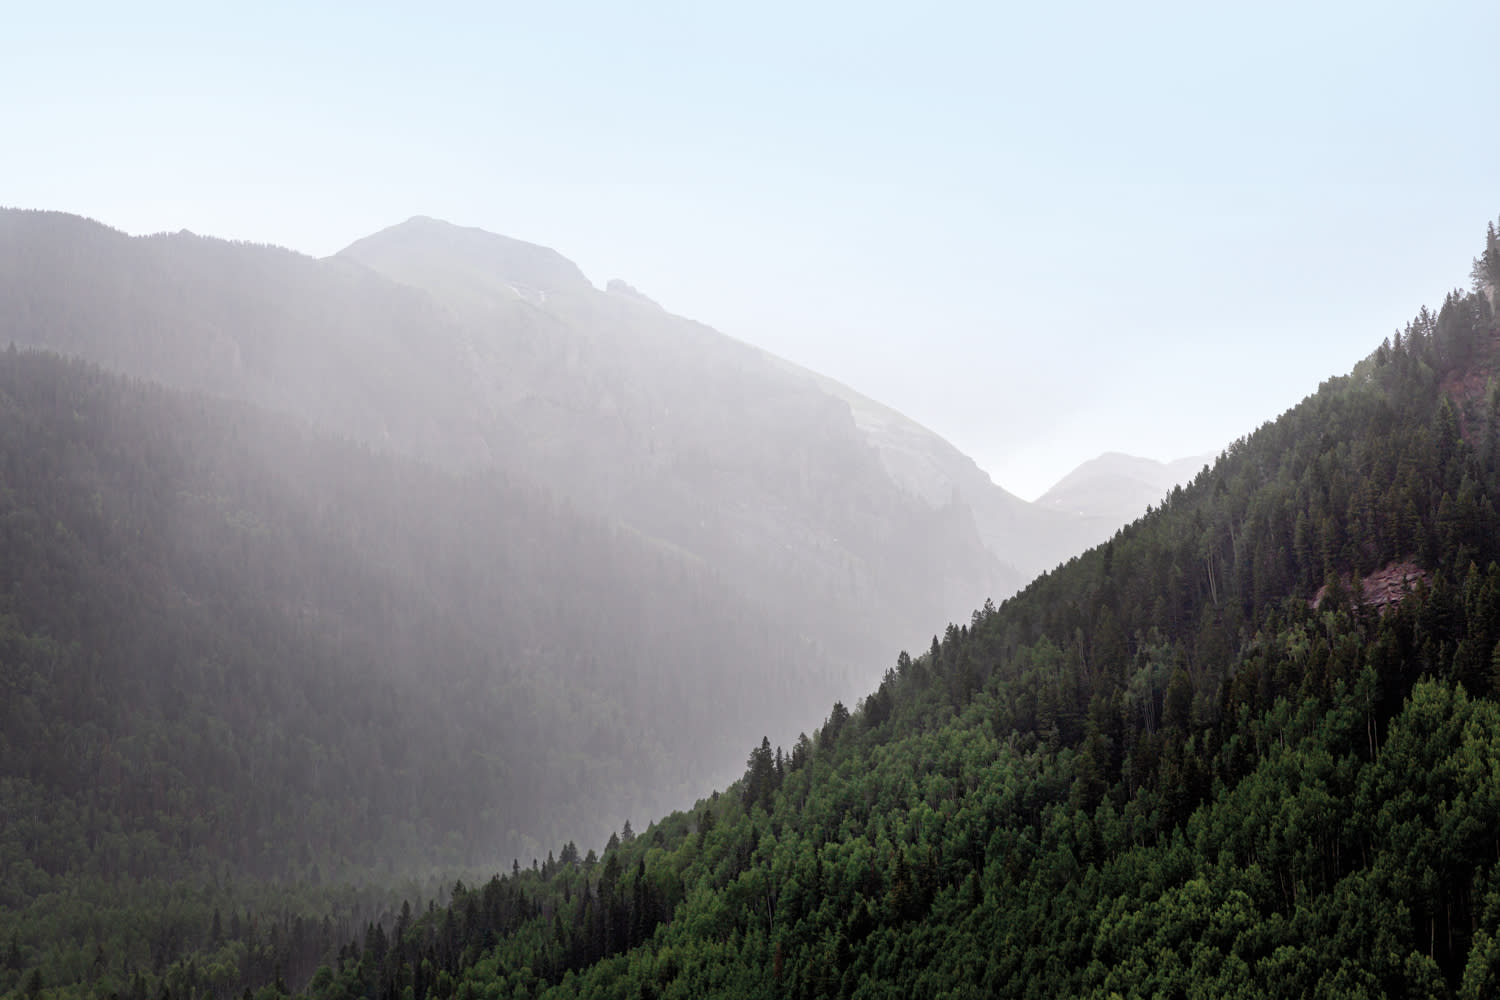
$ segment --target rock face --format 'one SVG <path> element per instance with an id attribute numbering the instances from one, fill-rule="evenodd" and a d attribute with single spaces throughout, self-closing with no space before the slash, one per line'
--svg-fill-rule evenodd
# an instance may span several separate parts
<path id="1" fill-rule="evenodd" d="M 901 489 L 936 510 L 955 503 L 966 507 L 973 515 L 977 534 L 987 550 L 1002 564 L 1006 586 L 997 587 L 995 597 L 1004 596 L 1082 548 L 1074 548 L 1078 519 L 1025 501 L 996 485 L 978 465 L 946 440 L 903 415 L 835 381 L 768 355 L 773 362 L 812 382 L 829 395 L 846 403 L 859 432 L 879 457 L 885 472 Z"/>
<path id="2" fill-rule="evenodd" d="M 1348 589 L 1354 604 L 1376 609 L 1383 614 L 1390 606 L 1399 603 L 1430 578 L 1430 574 L 1414 563 L 1409 561 L 1389 564 L 1359 580 L 1357 590 L 1353 576 L 1341 578 L 1340 584 Z M 1328 585 L 1319 588 L 1308 604 L 1317 608 L 1328 594 Z"/>

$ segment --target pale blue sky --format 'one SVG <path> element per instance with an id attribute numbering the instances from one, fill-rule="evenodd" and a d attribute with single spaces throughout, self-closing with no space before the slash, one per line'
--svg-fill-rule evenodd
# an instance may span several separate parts
<path id="1" fill-rule="evenodd" d="M 1466 277 L 1487 221 L 1500 215 L 1500 3 L 1012 4 L 256 4 L 225 14 L 214 4 L 6 4 L 0 63 L 0 204 L 80 212 L 132 233 L 186 229 L 324 254 L 417 213 L 552 245 L 599 283 L 620 276 L 668 307 L 837 378 L 941 432 L 1014 491 L 1030 497 L 1081 461 L 1110 449 L 1166 459 L 1217 449 L 1293 404 Z"/>

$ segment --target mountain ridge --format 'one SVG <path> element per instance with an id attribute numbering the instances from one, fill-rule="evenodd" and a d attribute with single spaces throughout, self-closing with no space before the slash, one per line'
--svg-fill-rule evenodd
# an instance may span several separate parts
<path id="1" fill-rule="evenodd" d="M 1066 511 L 1060 516 L 1040 505 L 1026 503 L 993 482 L 989 475 L 939 435 L 885 404 L 877 402 L 850 387 L 692 320 L 669 314 L 654 301 L 620 279 L 612 279 L 605 290 L 643 304 L 714 339 L 738 345 L 776 368 L 812 381 L 820 390 L 849 405 L 856 425 L 880 455 L 887 472 L 903 488 L 935 510 L 957 498 L 974 512 L 986 549 L 1009 568 L 1004 571 L 1004 583 L 989 596 L 1003 596 L 1026 579 L 1061 562 L 1095 541 L 1101 528 L 1097 514 L 1081 524 Z M 473 268 L 462 269 L 466 290 L 456 290 L 446 279 L 434 281 L 431 267 L 398 263 L 397 254 L 373 249 L 393 237 L 402 242 L 400 225 L 358 240 L 336 256 L 350 256 L 394 279 L 442 296 L 449 294 L 466 303 L 494 301 L 495 295 L 478 290 L 494 276 Z M 426 230 L 430 233 L 455 232 L 493 236 L 482 231 L 442 223 Z M 1144 503 L 1107 526 L 1109 530 L 1144 512 Z M 579 285 L 567 291 L 595 291 Z"/>
<path id="2" fill-rule="evenodd" d="M 395 236 L 403 242 L 412 237 L 424 248 L 458 238 L 464 246 L 477 246 L 484 250 L 501 252 L 480 255 L 492 263 L 498 258 L 500 271 L 508 275 L 507 280 L 531 289 L 547 291 L 597 291 L 573 262 L 551 248 L 489 232 L 475 227 L 465 227 L 424 215 L 416 215 L 405 221 L 356 240 L 339 253 L 324 258 L 312 258 L 286 247 L 232 242 L 188 232 L 130 235 L 111 228 L 105 223 L 62 212 L 4 208 L 10 228 L 5 234 L 15 255 L 36 249 L 28 234 L 17 233 L 16 220 L 45 219 L 48 224 L 62 226 L 77 235 L 97 239 L 101 234 L 111 239 L 167 248 L 213 249 L 216 245 L 231 252 L 236 249 L 306 262 L 316 261 L 320 266 L 344 275 L 347 282 L 358 285 L 360 273 L 371 265 L 357 258 L 385 238 Z M 256 351 L 219 331 L 205 331 L 208 348 L 205 356 L 175 380 L 190 387 L 243 395 L 248 390 L 232 385 L 235 375 L 247 377 L 246 367 L 255 365 Z M 939 450 L 950 450 L 968 462 L 973 462 L 931 431 L 902 414 L 829 377 L 818 374 L 745 344 L 745 348 L 758 352 L 773 364 L 812 379 L 825 391 L 847 402 L 857 417 L 866 421 L 864 428 L 867 432 L 894 413 L 905 432 L 932 439 Z M 66 339 L 57 344 L 37 343 L 89 356 L 111 366 L 139 375 L 151 375 L 152 368 L 140 359 L 151 354 L 141 351 L 141 343 L 131 343 L 128 350 L 101 350 L 102 344 L 81 345 L 76 339 Z M 1048 545 L 1042 553 L 1020 560 L 1024 565 L 1019 571 L 1022 578 L 1046 568 L 1074 553 L 1078 548 L 1070 538 Z M 913 475 L 902 476 L 896 467 L 891 472 L 911 491 L 933 506 L 950 497 L 944 497 L 941 484 Z M 991 481 L 989 485 L 998 491 L 997 499 L 976 497 L 981 491 L 972 486 L 963 493 L 980 507 L 1012 508 L 1023 501 Z M 661 310 L 660 305 L 620 279 L 610 279 L 615 295 Z M 484 283 L 485 268 L 471 261 L 463 270 L 472 296 L 474 287 Z M 250 389 L 250 395 L 279 408 L 287 408 L 285 399 L 267 398 L 265 391 Z M 466 463 L 486 454 L 492 445 L 460 450 Z M 14 255 L 12 273 L 35 271 L 38 262 L 24 263 Z M 337 432 L 360 437 L 358 428 L 341 421 L 329 427 Z M 212 374 L 215 356 L 229 359 L 228 373 Z M 419 449 L 427 458 L 441 458 L 444 449 L 424 445 Z M 433 406 L 444 394 L 432 392 L 422 397 L 424 406 Z M 876 439 L 873 443 L 889 459 L 894 449 Z M 725 336 L 691 320 L 681 320 L 719 337 Z M 161 319 L 143 317 L 138 325 L 162 325 Z M 1003 534 L 993 529 L 984 529 L 985 536 L 1000 541 Z M 31 343 L 27 338 L 15 338 L 16 328 L 11 325 L 11 338 L 22 344 Z M 422 290 L 422 282 L 402 283 L 406 288 Z M 173 264 L 180 255 L 169 251 L 163 255 Z M 420 370 L 421 366 L 407 362 L 400 365 L 409 370 Z M 526 296 L 518 291 L 507 298 L 525 301 Z M 464 381 L 449 374 L 449 384 Z M 966 470 L 963 478 L 980 481 Z M 947 466 L 950 460 L 945 455 L 938 466 Z M 445 259 L 454 257 L 450 252 L 435 255 Z M 504 301 L 490 304 L 497 309 L 504 305 Z M 284 379 L 285 373 L 277 370 L 275 377 Z M 1048 492 L 1058 490 L 1065 477 Z M 426 323 L 434 321 L 429 317 L 415 322 Z M 353 291 L 341 293 L 347 300 Z M 1005 559 L 1004 553 L 996 551 L 997 557 Z M 994 552 L 999 546 L 993 543 L 990 547 Z M 173 348 L 184 346 L 180 340 Z M 403 450 L 415 450 L 408 444 Z M 307 342 L 306 334 L 298 338 Z"/>

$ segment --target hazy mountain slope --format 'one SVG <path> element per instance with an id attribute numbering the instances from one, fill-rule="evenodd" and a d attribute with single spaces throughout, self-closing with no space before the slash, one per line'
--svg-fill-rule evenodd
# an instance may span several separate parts
<path id="1" fill-rule="evenodd" d="M 779 626 L 813 635 L 863 679 L 888 647 L 912 644 L 950 609 L 1007 594 L 1116 525 L 1019 502 L 938 436 L 855 392 L 665 311 L 621 282 L 602 293 L 556 251 L 420 217 L 357 242 L 337 257 L 320 262 L 283 250 L 178 234 L 136 238 L 60 213 L 4 211 L 0 213 L 0 340 L 74 353 L 127 373 L 247 399 L 302 417 L 335 433 L 455 469 L 496 466 L 539 481 L 582 508 L 619 521 L 720 567 L 727 583 L 776 611 Z"/>
<path id="2" fill-rule="evenodd" d="M 553 250 L 421 216 L 352 244 L 342 253 L 391 278 L 427 290 L 467 319 L 493 404 L 529 438 L 557 449 L 548 476 L 587 494 L 602 490 L 642 518 L 657 517 L 652 530 L 673 531 L 659 495 L 651 493 L 631 507 L 627 487 L 605 473 L 622 453 L 665 450 L 693 455 L 724 449 L 717 435 L 727 436 L 736 454 L 697 459 L 720 466 L 710 476 L 722 476 L 731 462 L 758 460 L 732 488 L 743 504 L 759 489 L 771 491 L 782 504 L 809 507 L 809 499 L 779 482 L 776 458 L 765 460 L 748 446 L 810 466 L 833 460 L 843 477 L 860 476 L 862 500 L 844 497 L 842 506 L 869 503 L 894 485 L 903 501 L 918 500 L 918 512 L 967 507 L 993 564 L 986 568 L 986 596 L 1003 596 L 1095 541 L 1099 521 L 1030 505 L 995 485 L 977 465 L 942 438 L 907 417 L 835 381 L 667 312 L 623 282 L 612 281 L 602 294 Z M 822 496 L 814 494 L 809 508 L 826 528 L 819 545 L 850 548 L 851 527 L 837 525 Z M 806 448 L 804 431 L 821 428 L 837 437 L 837 448 L 855 455 L 797 455 Z M 912 514 L 888 509 L 872 512 L 879 522 Z M 688 484 L 695 496 L 715 497 L 701 481 Z M 561 329 L 538 319 L 538 310 L 562 320 Z M 673 424 L 697 437 L 663 436 Z M 652 491 L 662 488 L 658 467 L 652 467 Z M 864 448 L 874 449 L 880 466 L 870 466 Z M 855 559 L 863 563 L 873 547 L 866 545 Z M 932 610 L 955 606 L 938 599 Z"/>
<path id="3" fill-rule="evenodd" d="M 972 510 L 981 542 L 1004 565 L 1004 581 L 1012 585 L 997 587 L 993 596 L 1002 597 L 1085 546 L 1075 536 L 1076 518 L 1039 509 L 996 485 L 975 462 L 944 439 L 896 411 L 833 380 L 767 354 L 768 358 L 799 377 L 811 379 L 824 391 L 848 404 L 858 430 L 876 451 L 887 473 L 901 488 L 935 508 L 958 502 Z"/>
<path id="4" fill-rule="evenodd" d="M 436 864 L 492 863 L 567 837 L 597 837 L 623 817 L 657 812 L 710 773 L 736 774 L 740 746 L 767 723 L 811 725 L 818 709 L 789 707 L 800 697 L 827 700 L 844 677 L 818 649 L 766 628 L 767 617 L 700 565 L 495 474 L 457 477 L 325 439 L 244 406 L 134 383 L 55 356 L 12 352 L 0 356 L 0 561 L 8 573 L 0 605 L 0 810 L 8 819 L 0 847 L 0 906 L 17 907 L 82 880 L 121 884 L 222 871 L 257 876 L 409 869 Z"/>
<path id="5" fill-rule="evenodd" d="M 922 641 L 922 629 L 951 609 L 1012 588 L 1019 580 L 978 544 L 974 513 L 963 498 L 916 496 L 888 472 L 846 403 L 757 350 L 699 324 L 667 313 L 637 293 L 599 291 L 557 264 L 553 251 L 420 217 L 359 241 L 340 253 L 400 282 L 424 289 L 448 307 L 468 338 L 485 403 L 523 440 L 529 469 L 581 505 L 596 506 L 648 533 L 700 556 L 833 647 L 881 663 L 890 647 Z"/>
<path id="6" fill-rule="evenodd" d="M 186 234 L 131 238 L 90 222 L 54 213 L 0 211 L 0 340 L 74 353 L 131 374 L 242 398 L 293 414 L 349 438 L 456 469 L 497 467 L 713 567 L 728 588 L 768 611 L 767 628 L 819 644 L 860 685 L 877 676 L 891 648 L 920 643 L 933 620 L 1021 582 L 978 544 L 974 514 L 964 502 L 933 504 L 909 494 L 888 475 L 843 402 L 784 372 L 752 348 L 662 311 L 637 293 L 598 291 L 554 251 L 421 218 L 362 241 L 325 262 L 273 248 L 227 243 Z"/>
<path id="7" fill-rule="evenodd" d="M 769 360 L 802 377 L 812 379 L 822 390 L 848 404 L 857 427 L 878 454 L 889 476 L 904 489 L 936 507 L 956 500 L 972 510 L 981 541 L 1004 565 L 1016 586 L 997 588 L 996 597 L 1005 596 L 1028 581 L 1102 541 L 1158 503 L 1172 488 L 1193 478 L 1214 456 L 1191 457 L 1167 463 L 1112 452 L 1080 465 L 1031 504 L 1001 488 L 970 458 L 939 436 L 896 411 L 828 378 L 767 354 Z"/>
<path id="8" fill-rule="evenodd" d="M 451 321 L 426 298 L 340 260 L 321 262 L 279 248 L 230 243 L 182 232 L 135 239 L 99 224 L 62 213 L 0 210 L 0 342 L 40 347 L 82 357 L 132 375 L 249 400 L 302 417 L 327 430 L 455 468 L 485 461 L 496 430 L 475 420 L 470 370 L 456 350 Z"/>
<path id="9" fill-rule="evenodd" d="M 309 984 L 313 998 L 375 993 L 412 981 L 461 994 L 757 996 L 1490 995 L 1500 984 L 1500 873 L 1493 832 L 1500 827 L 1500 685 L 1493 669 L 1500 628 L 1500 328 L 1484 296 L 1454 294 L 1344 376 L 1230 448 L 1212 468 L 1110 541 L 1038 580 L 999 608 L 987 608 L 893 671 L 852 716 L 835 706 L 821 732 L 783 756 L 762 742 L 737 785 L 579 862 L 572 857 L 459 894 L 451 910 L 412 923 Z M 1410 589 L 1367 599 L 1361 581 L 1399 564 Z"/>

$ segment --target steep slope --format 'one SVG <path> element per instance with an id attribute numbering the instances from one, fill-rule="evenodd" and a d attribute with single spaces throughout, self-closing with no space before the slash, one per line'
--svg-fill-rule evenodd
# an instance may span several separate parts
<path id="1" fill-rule="evenodd" d="M 1500 685 L 1494 670 L 1500 627 L 1500 333 L 1486 296 L 1455 293 L 1343 377 L 1231 447 L 1212 468 L 1118 535 L 899 664 L 853 714 L 836 704 L 819 733 L 783 754 L 763 740 L 737 785 L 580 860 L 573 851 L 553 863 L 456 892 L 453 907 L 366 938 L 309 983 L 308 996 L 374 995 L 406 985 L 443 994 L 734 996 L 1490 995 L 1500 984 L 1500 770 Z M 1363 582 L 1397 564 L 1409 589 L 1366 601 Z"/>
<path id="2" fill-rule="evenodd" d="M 354 243 L 340 253 L 400 282 L 426 290 L 461 317 L 475 347 L 475 367 L 487 375 L 487 399 L 531 440 L 555 451 L 548 479 L 572 484 L 575 495 L 605 494 L 629 505 L 631 491 L 616 468 L 625 454 L 650 471 L 650 488 L 631 517 L 657 517 L 651 531 L 672 530 L 671 503 L 663 503 L 660 452 L 686 452 L 696 465 L 717 467 L 686 486 L 706 507 L 756 508 L 755 492 L 769 492 L 777 509 L 809 514 L 821 547 L 848 547 L 857 567 L 870 559 L 875 546 L 855 547 L 849 516 L 859 504 L 878 505 L 858 515 L 875 521 L 886 538 L 903 534 L 901 519 L 966 508 L 985 550 L 994 558 L 983 569 L 986 596 L 1002 596 L 1094 542 L 1102 520 L 1030 505 L 995 485 L 973 461 L 927 428 L 842 384 L 669 313 L 618 279 L 601 294 L 553 250 L 420 216 Z M 829 511 L 827 497 L 781 481 L 784 472 L 764 452 L 795 468 L 833 462 L 852 490 L 837 501 L 846 511 Z M 965 604 L 956 586 L 932 592 L 932 611 Z M 807 453 L 807 431 L 835 437 L 838 452 Z M 1142 511 L 1144 504 L 1108 526 L 1111 531 Z M 921 560 L 902 558 L 909 568 Z"/>

